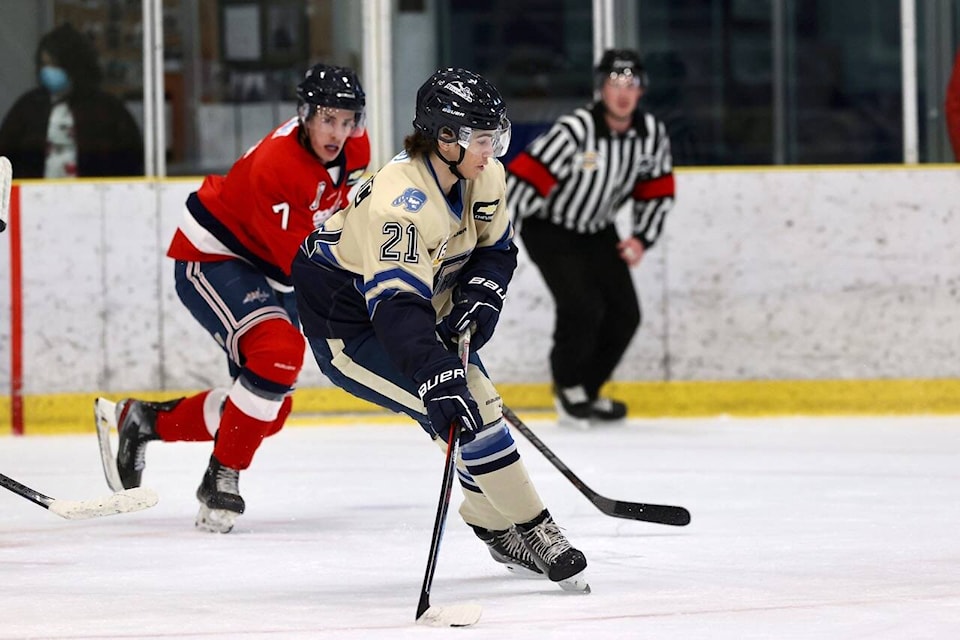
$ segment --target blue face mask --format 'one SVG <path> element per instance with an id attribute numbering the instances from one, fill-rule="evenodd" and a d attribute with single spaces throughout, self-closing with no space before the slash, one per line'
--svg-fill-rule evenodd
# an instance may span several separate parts
<path id="1" fill-rule="evenodd" d="M 53 94 L 58 94 L 70 87 L 70 80 L 65 70 L 59 67 L 51 66 L 43 66 L 40 70 L 39 78 L 42 86 L 48 91 Z"/>

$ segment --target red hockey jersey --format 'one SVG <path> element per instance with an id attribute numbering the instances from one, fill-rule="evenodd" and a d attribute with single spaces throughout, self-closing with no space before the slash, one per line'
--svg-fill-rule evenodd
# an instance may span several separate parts
<path id="1" fill-rule="evenodd" d="M 166 254 L 175 259 L 191 261 L 215 261 L 239 257 L 260 268 L 266 276 L 281 285 L 290 286 L 290 265 L 304 237 L 334 213 L 347 205 L 349 190 L 361 181 L 370 160 L 370 146 L 367 134 L 348 138 L 339 157 L 328 168 L 298 142 L 300 124 L 296 117 L 279 127 L 244 154 L 225 175 L 208 175 L 199 189 L 188 198 L 184 216 Z"/>

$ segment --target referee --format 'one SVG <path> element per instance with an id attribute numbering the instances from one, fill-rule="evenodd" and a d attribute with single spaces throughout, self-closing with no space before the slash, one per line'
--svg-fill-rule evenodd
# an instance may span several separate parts
<path id="1" fill-rule="evenodd" d="M 640 306 L 628 267 L 635 267 L 661 234 L 665 217 L 674 204 L 675 189 L 669 139 L 663 123 L 637 107 L 648 83 L 641 57 L 632 50 L 607 49 L 595 70 L 598 101 L 560 117 L 546 133 L 536 139 L 508 165 L 508 200 L 528 254 L 539 269 L 553 297 L 557 311 L 550 361 L 560 424 L 582 428 L 625 418 L 626 403 L 598 395 L 601 388 L 610 378 L 640 324 Z M 632 235 L 621 240 L 615 225 L 616 213 L 630 200 L 633 206 Z"/>

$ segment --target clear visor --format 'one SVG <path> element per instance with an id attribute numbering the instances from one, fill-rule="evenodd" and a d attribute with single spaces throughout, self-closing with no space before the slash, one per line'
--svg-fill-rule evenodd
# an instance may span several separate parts
<path id="1" fill-rule="evenodd" d="M 299 111 L 300 117 L 305 121 L 310 121 L 312 125 L 324 133 L 333 133 L 338 132 L 353 137 L 363 135 L 365 128 L 365 110 L 353 111 L 325 106 L 317 106 L 311 110 L 311 105 L 301 104 Z"/>
<path id="2" fill-rule="evenodd" d="M 465 149 L 475 154 L 496 157 L 501 157 L 505 154 L 509 147 L 511 135 L 511 122 L 504 116 L 496 130 L 482 130 L 464 126 L 460 126 L 457 142 Z"/>

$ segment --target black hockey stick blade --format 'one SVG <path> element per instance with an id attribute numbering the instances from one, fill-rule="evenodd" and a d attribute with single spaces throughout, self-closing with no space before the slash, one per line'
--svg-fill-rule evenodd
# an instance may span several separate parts
<path id="1" fill-rule="evenodd" d="M 610 516 L 674 526 L 687 526 L 691 520 L 690 512 L 685 507 L 665 505 L 631 502 L 611 499 L 595 493 L 589 494 L 584 492 L 595 506 L 602 512 Z"/>
<path id="2" fill-rule="evenodd" d="M 519 431 L 584 495 L 603 513 L 609 516 L 674 526 L 687 526 L 691 520 L 690 512 L 685 507 L 615 500 L 601 495 L 589 487 L 554 454 L 510 408 L 503 406 L 503 415 L 508 422 Z"/>

